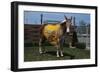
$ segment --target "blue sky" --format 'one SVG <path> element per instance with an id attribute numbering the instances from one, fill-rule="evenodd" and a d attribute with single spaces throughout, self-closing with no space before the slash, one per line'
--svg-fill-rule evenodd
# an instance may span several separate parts
<path id="1" fill-rule="evenodd" d="M 79 22 L 82 21 L 86 22 L 88 25 L 90 22 L 90 14 L 76 13 L 68 13 L 54 12 L 38 12 L 34 11 L 36 12 L 32 11 L 24 11 L 24 24 L 40 24 L 41 22 L 40 23 L 41 19 L 40 15 L 43 14 L 43 21 L 50 20 L 63 21 L 64 20 L 64 16 L 65 14 L 67 18 L 68 17 L 74 16 L 76 19 L 76 25 L 79 25 Z"/>

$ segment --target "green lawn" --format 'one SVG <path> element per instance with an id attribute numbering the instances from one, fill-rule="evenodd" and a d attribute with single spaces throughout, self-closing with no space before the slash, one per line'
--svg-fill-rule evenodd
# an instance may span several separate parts
<path id="1" fill-rule="evenodd" d="M 34 46 L 36 47 L 25 47 L 24 50 L 24 60 L 25 62 L 32 61 L 42 61 L 55 60 L 63 60 L 67 59 L 65 60 L 74 59 L 89 59 L 90 57 L 90 51 L 88 50 L 74 48 L 70 48 L 64 47 L 64 57 L 61 57 L 57 58 L 56 55 L 56 48 L 55 48 L 52 46 L 47 46 L 45 47 L 46 51 L 47 52 L 43 54 L 39 54 L 38 47 Z"/>

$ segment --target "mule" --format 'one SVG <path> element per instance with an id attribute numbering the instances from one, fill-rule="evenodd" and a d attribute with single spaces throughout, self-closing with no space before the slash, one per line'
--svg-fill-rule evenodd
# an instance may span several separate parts
<path id="1" fill-rule="evenodd" d="M 70 28 L 72 24 L 72 17 L 70 18 L 66 18 L 68 17 L 64 16 L 65 19 L 60 23 L 56 24 L 45 24 L 41 26 L 40 30 L 40 34 L 39 47 L 39 51 L 41 55 L 43 52 L 42 47 L 42 43 L 46 40 L 57 49 L 56 55 L 58 56 L 56 57 L 64 56 L 63 53 L 63 48 L 61 46 L 63 45 L 65 37 L 65 34 L 70 32 Z"/>

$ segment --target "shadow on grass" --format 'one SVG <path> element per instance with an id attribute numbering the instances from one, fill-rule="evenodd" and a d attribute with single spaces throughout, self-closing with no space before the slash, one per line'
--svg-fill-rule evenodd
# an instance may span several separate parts
<path id="1" fill-rule="evenodd" d="M 75 56 L 68 53 L 62 53 L 65 55 L 63 57 L 69 56 L 71 58 L 69 59 L 74 59 L 75 57 Z M 48 54 L 54 56 L 56 56 L 56 52 L 54 51 L 49 51 L 43 54 Z"/>

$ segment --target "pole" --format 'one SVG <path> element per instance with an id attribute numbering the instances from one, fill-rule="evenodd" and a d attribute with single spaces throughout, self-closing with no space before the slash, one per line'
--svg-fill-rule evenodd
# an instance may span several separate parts
<path id="1" fill-rule="evenodd" d="M 42 23 L 43 20 L 43 14 L 41 14 L 41 25 L 43 22 Z"/>

